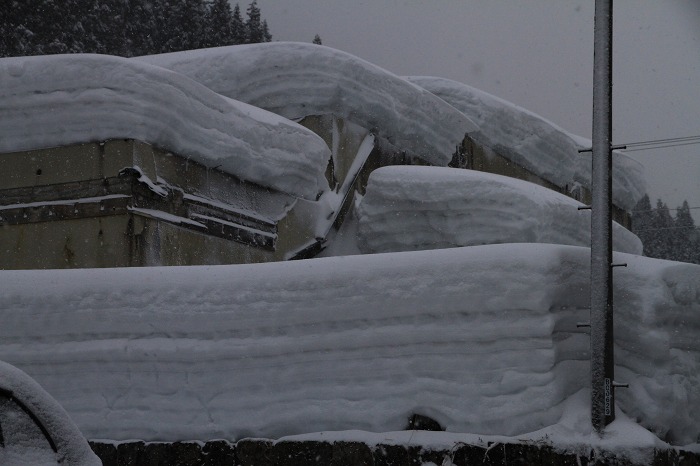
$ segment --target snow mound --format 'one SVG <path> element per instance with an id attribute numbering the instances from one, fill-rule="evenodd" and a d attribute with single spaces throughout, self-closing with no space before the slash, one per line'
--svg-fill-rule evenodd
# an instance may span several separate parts
<path id="1" fill-rule="evenodd" d="M 590 246 L 590 210 L 578 210 L 583 204 L 564 195 L 532 183 L 498 175 L 469 170 L 435 167 L 394 166 L 377 169 L 370 176 L 366 193 L 358 208 L 358 246 L 363 253 L 391 252 L 501 243 L 547 243 Z M 642 255 L 642 244 L 638 237 L 617 223 L 613 223 L 613 248 L 618 251 Z"/>
<path id="2" fill-rule="evenodd" d="M 3 422 L 3 442 L 0 446 L 0 464 L 6 465 L 21 464 L 46 464 L 55 463 L 81 466 L 98 465 L 102 464 L 98 457 L 94 455 L 88 443 L 63 408 L 34 380 L 16 367 L 0 361 L 0 389 L 9 392 L 15 401 L 0 404 L 0 411 L 3 415 L 1 419 L 8 422 Z M 39 420 L 56 447 L 56 453 L 50 449 L 48 441 L 42 434 L 37 425 L 25 412 L 20 410 L 18 402 L 22 404 Z M 0 394 L 0 399 L 6 398 Z"/>
<path id="3" fill-rule="evenodd" d="M 516 436 L 560 423 L 566 400 L 589 385 L 589 336 L 575 324 L 588 319 L 590 250 L 584 247 L 539 244 L 503 244 L 438 250 L 330 258 L 257 265 L 48 271 L 0 271 L 0 357 L 28 372 L 62 404 L 88 438 L 164 440 L 263 437 L 271 438 L 316 431 L 357 429 L 382 433 L 402 429 L 413 412 L 433 417 L 451 432 Z M 619 392 L 619 407 L 635 421 L 676 444 L 696 442 L 700 436 L 700 382 L 700 349 L 697 337 L 700 327 L 700 267 L 616 253 L 614 261 L 629 263 L 615 274 L 617 374 L 631 389 Z"/>
<path id="4" fill-rule="evenodd" d="M 436 77 L 407 77 L 406 79 L 428 90 L 452 105 L 473 120 L 481 130 L 471 136 L 478 142 L 490 147 L 507 158 L 560 187 L 579 184 L 591 188 L 591 153 L 580 154 L 577 150 L 591 147 L 591 141 L 571 134 L 549 121 L 521 107 L 477 89 L 455 81 Z M 615 151 L 613 159 L 613 198 L 616 205 L 630 211 L 645 192 L 644 168 L 640 163 L 628 155 Z"/>
<path id="5" fill-rule="evenodd" d="M 335 114 L 371 130 L 397 147 L 436 165 L 447 165 L 456 149 L 466 134 L 477 130 L 476 126 L 464 115 L 432 94 L 377 66 L 349 54 L 328 47 L 301 43 L 277 42 L 260 44 L 241 45 L 140 57 L 135 59 L 167 68 L 189 76 L 220 94 L 260 107 L 291 119 L 298 119 L 311 115 Z"/>
<path id="6" fill-rule="evenodd" d="M 97 55 L 56 55 L 35 57 L 1 58 L 0 66 L 0 153 L 36 149 L 117 138 L 133 138 L 157 145 L 210 167 L 215 167 L 248 181 L 306 198 L 315 199 L 318 193 L 329 189 L 323 174 L 331 153 L 321 138 L 297 124 L 271 113 L 219 95 L 185 76 L 141 62 L 116 57 Z"/>

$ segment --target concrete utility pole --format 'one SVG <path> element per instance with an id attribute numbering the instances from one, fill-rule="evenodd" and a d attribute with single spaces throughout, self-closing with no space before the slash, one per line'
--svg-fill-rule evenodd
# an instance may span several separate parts
<path id="1" fill-rule="evenodd" d="M 595 0 L 593 102 L 592 163 L 591 261 L 590 339 L 591 365 L 591 416 L 594 429 L 600 434 L 615 417 L 614 384 L 612 270 L 612 150 L 612 36 L 613 0 Z"/>

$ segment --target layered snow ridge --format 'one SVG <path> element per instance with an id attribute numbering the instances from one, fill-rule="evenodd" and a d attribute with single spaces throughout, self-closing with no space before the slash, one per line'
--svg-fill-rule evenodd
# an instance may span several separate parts
<path id="1" fill-rule="evenodd" d="M 283 436 L 318 431 L 355 429 L 380 432 L 402 430 L 412 412 L 431 416 L 452 432 L 515 435 L 558 424 L 567 400 L 589 385 L 589 336 L 575 324 L 588 318 L 590 252 L 587 248 L 544 244 L 503 244 L 438 250 L 330 258 L 269 264 L 234 266 L 46 271 L 0 271 L 0 357 L 27 372 L 62 404 L 88 438 L 168 440 Z M 629 264 L 615 273 L 617 374 L 631 389 L 619 392 L 619 406 L 639 423 L 675 444 L 695 443 L 700 435 L 700 342 L 700 267 L 617 253 L 614 261 Z"/>
<path id="2" fill-rule="evenodd" d="M 311 115 L 331 114 L 347 119 L 368 129 L 397 147 L 434 165 L 447 165 L 466 134 L 477 130 L 476 125 L 463 114 L 431 93 L 377 66 L 349 54 L 328 47 L 301 43 L 277 42 L 271 43 L 232 46 L 141 57 L 134 59 L 164 67 L 188 76 L 221 94 L 270 111 L 291 119 L 298 119 Z"/>
<path id="3" fill-rule="evenodd" d="M 577 150 L 591 147 L 591 141 L 569 133 L 551 122 L 521 107 L 470 86 L 444 78 L 419 76 L 406 79 L 428 90 L 452 105 L 473 120 L 479 127 L 480 131 L 471 136 L 478 142 L 492 148 L 505 157 L 560 187 L 580 184 L 591 189 L 591 153 L 580 154 Z M 615 205 L 630 211 L 645 192 L 644 168 L 640 163 L 628 155 L 615 150 L 613 157 L 613 200 Z"/>
<path id="4" fill-rule="evenodd" d="M 393 166 L 376 169 L 370 176 L 366 193 L 358 207 L 358 246 L 363 253 L 374 253 L 432 249 L 500 243 L 546 243 L 590 246 L 590 210 L 578 210 L 583 204 L 567 196 L 531 183 L 499 175 L 474 171 L 437 167 Z M 638 237 L 617 223 L 613 223 L 613 248 L 618 251 L 642 255 L 643 246 Z"/>
<path id="5" fill-rule="evenodd" d="M 224 97 L 185 76 L 138 61 L 109 56 L 80 54 L 0 59 L 0 153 L 21 151 L 112 139 L 137 139 L 159 146 L 207 166 L 225 171 L 245 180 L 304 198 L 315 199 L 318 194 L 329 189 L 324 173 L 331 152 L 320 137 L 291 121 L 253 106 Z"/>

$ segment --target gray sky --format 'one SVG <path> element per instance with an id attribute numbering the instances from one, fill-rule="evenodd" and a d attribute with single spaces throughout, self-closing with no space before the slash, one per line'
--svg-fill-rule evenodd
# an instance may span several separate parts
<path id="1" fill-rule="evenodd" d="M 593 0 L 502 0 L 257 0 L 264 18 L 268 21 L 274 40 L 311 41 L 317 32 L 325 45 L 349 52 L 400 75 L 429 75 L 445 77 L 474 86 L 533 111 L 574 133 L 591 138 Z M 617 0 L 614 13 L 614 141 L 621 143 L 700 135 L 700 3 L 696 0 Z M 686 198 L 691 206 L 700 207 L 700 144 L 676 148 L 629 153 L 645 164 L 652 205 L 659 196 L 673 209 Z M 694 218 L 700 218 L 700 210 L 694 210 Z"/>

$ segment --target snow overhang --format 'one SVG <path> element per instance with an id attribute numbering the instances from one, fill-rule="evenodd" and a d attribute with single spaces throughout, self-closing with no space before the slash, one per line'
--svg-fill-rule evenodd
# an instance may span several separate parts
<path id="1" fill-rule="evenodd" d="M 319 194 L 329 189 L 324 174 L 331 153 L 323 140 L 312 132 L 293 122 L 272 113 L 220 95 L 187 77 L 143 62 L 104 55 L 77 54 L 31 57 L 1 58 L 0 66 L 0 152 L 15 152 L 120 138 L 145 141 L 193 160 L 207 167 L 216 168 L 244 180 L 307 199 L 316 199 Z"/>
<path id="2" fill-rule="evenodd" d="M 397 147 L 434 165 L 447 165 L 466 134 L 477 130 L 476 125 L 461 112 L 429 92 L 379 67 L 347 53 L 327 47 L 302 43 L 277 42 L 271 43 L 232 46 L 139 57 L 133 60 L 158 65 L 188 76 L 219 93 L 292 119 L 315 115 L 332 114 L 358 124 L 384 138 Z"/>

